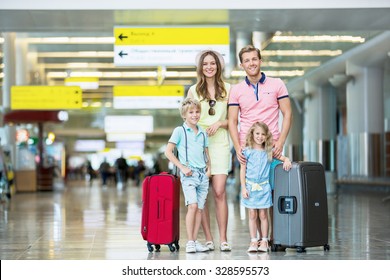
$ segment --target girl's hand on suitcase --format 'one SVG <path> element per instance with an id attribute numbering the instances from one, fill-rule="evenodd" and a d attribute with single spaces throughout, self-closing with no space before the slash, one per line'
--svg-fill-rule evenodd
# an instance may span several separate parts
<path id="1" fill-rule="evenodd" d="M 287 157 L 283 163 L 283 168 L 285 171 L 289 171 L 290 170 L 292 165 L 291 161 L 290 161 Z"/>

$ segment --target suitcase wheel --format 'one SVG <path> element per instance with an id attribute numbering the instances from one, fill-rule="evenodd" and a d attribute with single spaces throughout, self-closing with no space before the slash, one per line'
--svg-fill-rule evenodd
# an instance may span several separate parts
<path id="1" fill-rule="evenodd" d="M 300 246 L 296 248 L 296 250 L 298 253 L 302 253 L 306 252 L 305 247 L 302 247 Z"/>
<path id="2" fill-rule="evenodd" d="M 159 244 L 157 244 L 155 245 L 156 251 L 157 252 L 159 252 L 161 247 Z"/>
<path id="3" fill-rule="evenodd" d="M 149 252 L 153 252 L 154 250 L 152 244 L 148 242 L 147 245 L 148 250 Z"/>
<path id="4" fill-rule="evenodd" d="M 271 246 L 271 250 L 272 252 L 276 252 L 277 251 L 279 247 L 282 247 L 280 245 L 276 244 L 272 244 Z"/>
<path id="5" fill-rule="evenodd" d="M 174 242 L 177 252 L 180 248 L 178 241 L 175 241 L 175 244 Z"/>
<path id="6" fill-rule="evenodd" d="M 330 250 L 330 246 L 327 244 L 325 244 L 324 247 L 324 251 L 329 251 Z"/>
<path id="7" fill-rule="evenodd" d="M 169 249 L 172 253 L 173 252 L 177 249 L 173 246 L 173 243 L 169 244 L 168 245 Z"/>

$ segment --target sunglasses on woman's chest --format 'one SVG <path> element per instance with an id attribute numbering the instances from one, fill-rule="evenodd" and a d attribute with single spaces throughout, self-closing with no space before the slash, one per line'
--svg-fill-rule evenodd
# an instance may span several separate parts
<path id="1" fill-rule="evenodd" d="M 209 105 L 210 107 L 208 111 L 208 114 L 212 116 L 215 115 L 215 109 L 213 108 L 216 104 L 216 100 L 209 100 Z"/>

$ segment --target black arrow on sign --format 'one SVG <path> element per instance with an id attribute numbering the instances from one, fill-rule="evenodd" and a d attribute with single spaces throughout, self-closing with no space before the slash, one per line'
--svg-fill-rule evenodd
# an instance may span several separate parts
<path id="1" fill-rule="evenodd" d="M 128 38 L 128 36 L 125 36 L 121 33 L 118 37 L 122 42 L 124 38 Z"/>
<path id="2" fill-rule="evenodd" d="M 124 53 L 123 51 L 120 51 L 119 55 L 122 59 L 124 55 L 128 55 L 128 53 Z"/>

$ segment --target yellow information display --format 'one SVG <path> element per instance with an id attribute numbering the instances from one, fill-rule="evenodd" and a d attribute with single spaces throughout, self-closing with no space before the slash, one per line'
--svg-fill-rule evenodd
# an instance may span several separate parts
<path id="1" fill-rule="evenodd" d="M 49 110 L 72 109 L 82 109 L 82 91 L 80 87 L 76 86 L 11 86 L 11 110 Z"/>
<path id="2" fill-rule="evenodd" d="M 224 26 L 222 27 L 118 27 L 114 29 L 115 45 L 224 45 L 229 44 L 229 27 Z"/>
<path id="3" fill-rule="evenodd" d="M 114 45 L 114 64 L 117 66 L 165 66 L 194 65 L 196 56 L 201 50 L 210 49 L 220 52 L 224 58 L 226 64 L 229 64 L 230 31 L 229 26 L 220 26 L 174 26 L 170 27 L 152 26 L 138 27 L 140 26 L 120 26 L 114 27 L 115 44 Z"/>
<path id="4" fill-rule="evenodd" d="M 117 109 L 134 109 L 147 108 L 149 109 L 178 108 L 184 96 L 184 86 L 178 85 L 166 85 L 162 86 L 113 86 L 113 107 Z"/>

